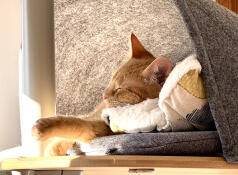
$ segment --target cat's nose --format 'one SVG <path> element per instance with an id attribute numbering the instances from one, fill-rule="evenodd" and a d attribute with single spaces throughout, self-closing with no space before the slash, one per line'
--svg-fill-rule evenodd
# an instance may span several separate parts
<path id="1" fill-rule="evenodd" d="M 103 95 L 103 99 L 106 100 L 108 97 L 105 95 Z"/>

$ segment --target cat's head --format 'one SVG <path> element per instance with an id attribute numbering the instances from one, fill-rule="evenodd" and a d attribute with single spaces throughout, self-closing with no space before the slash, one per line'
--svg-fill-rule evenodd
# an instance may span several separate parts
<path id="1" fill-rule="evenodd" d="M 108 107 L 116 106 L 124 104 L 136 104 L 141 102 L 148 98 L 158 98 L 158 96 L 163 84 L 168 76 L 172 69 L 171 63 L 170 63 L 169 59 L 163 56 L 156 59 L 153 55 L 146 50 L 134 34 L 131 34 L 131 46 L 132 54 L 131 58 L 116 71 L 112 77 L 107 88 L 106 89 L 103 94 L 103 98 L 106 103 Z"/>

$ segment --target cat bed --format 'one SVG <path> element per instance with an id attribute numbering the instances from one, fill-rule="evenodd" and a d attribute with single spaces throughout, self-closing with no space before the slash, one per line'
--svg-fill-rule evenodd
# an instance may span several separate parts
<path id="1" fill-rule="evenodd" d="M 197 114 L 206 112 L 204 107 L 207 102 L 203 82 L 200 76 L 201 66 L 197 60 L 195 55 L 191 55 L 186 58 L 175 66 L 165 82 L 162 88 L 158 99 L 148 99 L 138 104 L 132 105 L 120 106 L 112 108 L 107 108 L 102 111 L 102 117 L 114 133 L 127 133 L 150 132 L 154 130 L 161 131 L 191 131 L 195 127 L 204 130 L 209 129 L 209 125 L 213 126 L 213 122 L 211 115 L 203 115 L 203 121 L 201 121 L 201 117 Z M 189 121 L 195 121 L 198 117 L 200 118 L 199 122 L 191 124 Z"/>
<path id="2" fill-rule="evenodd" d="M 125 134 L 104 137 L 93 140 L 91 144 L 87 144 L 81 145 L 81 150 L 87 155 L 211 155 L 217 155 L 222 152 L 221 146 L 218 133 L 215 131 L 195 131 L 191 132 L 176 132 L 154 133 L 147 133 Z M 81 153 L 78 149 L 78 145 L 77 144 L 68 152 L 72 155 L 77 155 Z"/>
<path id="3" fill-rule="evenodd" d="M 144 46 L 156 56 L 164 55 L 171 59 L 173 65 L 195 50 L 197 58 L 203 68 L 201 73 L 206 91 L 207 98 L 212 115 L 216 125 L 217 133 L 221 142 L 223 155 L 228 162 L 238 162 L 238 85 L 238 16 L 234 13 L 214 2 L 210 0 L 188 0 L 128 1 L 124 0 L 118 1 L 81 1 L 63 2 L 58 0 L 55 7 L 56 13 L 56 59 L 57 113 L 69 115 L 85 113 L 89 112 L 101 98 L 102 92 L 109 80 L 111 72 L 117 68 L 124 60 L 119 58 L 127 58 L 128 48 L 126 40 L 132 31 L 141 39 Z M 173 139 L 179 138 L 179 132 L 169 133 L 151 133 L 120 135 L 98 138 L 90 144 L 91 148 L 97 148 L 100 152 L 100 145 L 104 145 L 107 150 L 101 151 L 107 154 L 148 154 L 164 154 L 163 150 L 159 149 L 153 151 L 148 147 L 152 147 L 150 140 L 157 146 L 160 141 L 160 136 L 165 136 L 164 143 L 173 136 Z M 218 145 L 210 142 L 204 146 L 202 150 L 193 152 L 193 149 L 197 149 L 196 144 L 197 140 L 190 140 L 186 146 L 195 145 L 189 148 L 181 147 L 180 151 L 185 154 L 186 149 L 192 151 L 189 153 L 199 155 L 205 153 L 207 149 L 218 147 Z M 195 138 L 202 138 L 198 132 L 184 132 L 183 136 L 188 139 Z M 172 152 L 178 145 L 166 149 Z M 221 152 L 214 149 L 206 152 L 209 153 Z M 138 145 L 143 145 L 143 149 L 136 149 Z M 161 148 L 169 146 L 165 144 Z M 96 150 L 90 151 L 87 152 L 96 152 Z M 205 135 L 207 131 L 202 131 Z M 110 145 L 115 145 L 110 148 Z M 117 149 L 110 149 L 113 147 Z"/>

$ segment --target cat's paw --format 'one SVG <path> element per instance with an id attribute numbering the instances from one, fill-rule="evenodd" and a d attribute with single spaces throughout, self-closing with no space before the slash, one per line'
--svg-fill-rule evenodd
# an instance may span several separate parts
<path id="1" fill-rule="evenodd" d="M 71 148 L 73 146 L 74 142 L 75 141 L 56 139 L 52 141 L 46 148 L 44 152 L 44 156 L 48 157 L 57 156 L 63 156 L 67 155 L 67 150 Z"/>
<path id="2" fill-rule="evenodd" d="M 56 146 L 52 146 L 54 147 L 49 147 L 45 149 L 44 154 L 45 157 L 61 156 L 63 156 L 68 155 L 66 154 L 67 150 L 64 150 L 59 146 L 60 147 Z"/>
<path id="3" fill-rule="evenodd" d="M 44 152 L 44 156 L 47 157 L 59 156 L 63 156 L 65 155 L 60 155 L 59 150 L 55 148 L 51 148 L 53 149 L 46 149 Z"/>
<path id="4" fill-rule="evenodd" d="M 36 140 L 42 141 L 47 139 L 53 122 L 52 118 L 42 118 L 38 120 L 37 120 L 35 124 L 33 125 L 32 130 L 32 137 Z"/>

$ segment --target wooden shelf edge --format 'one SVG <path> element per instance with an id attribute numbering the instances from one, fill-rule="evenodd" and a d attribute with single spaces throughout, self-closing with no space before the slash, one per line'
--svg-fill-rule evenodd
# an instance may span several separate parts
<path id="1" fill-rule="evenodd" d="M 45 157 L 23 158 L 19 158 L 7 159 L 3 160 L 1 164 L 3 170 L 29 170 L 27 169 L 41 170 L 86 170 L 98 168 L 146 168 L 179 169 L 189 168 L 196 169 L 207 169 L 228 170 L 232 170 L 238 173 L 238 164 L 228 164 L 223 158 L 219 157 L 203 157 L 181 156 L 76 156 L 72 157 L 68 156 L 62 156 L 58 157 Z"/>

